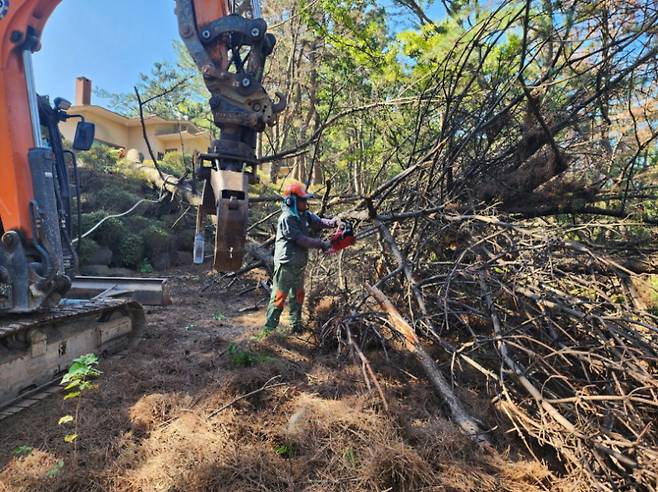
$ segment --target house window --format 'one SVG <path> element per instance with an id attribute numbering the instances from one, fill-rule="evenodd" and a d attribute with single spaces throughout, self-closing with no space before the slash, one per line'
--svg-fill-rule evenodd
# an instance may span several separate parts
<path id="1" fill-rule="evenodd" d="M 163 159 L 164 155 L 162 152 L 158 152 L 157 157 L 158 161 L 159 160 Z"/>

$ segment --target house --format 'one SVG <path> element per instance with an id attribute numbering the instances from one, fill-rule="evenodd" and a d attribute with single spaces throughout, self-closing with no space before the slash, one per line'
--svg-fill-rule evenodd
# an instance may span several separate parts
<path id="1" fill-rule="evenodd" d="M 76 80 L 75 103 L 67 113 L 82 115 L 86 121 L 96 124 L 95 141 L 101 143 L 128 151 L 134 149 L 146 159 L 150 158 L 147 146 L 143 136 L 143 130 L 139 117 L 126 117 L 103 107 L 91 104 L 91 96 L 92 82 L 87 78 L 79 76 Z M 152 115 L 145 115 L 145 125 L 151 146 L 157 158 L 161 158 L 165 153 L 175 151 L 191 154 L 196 151 L 202 153 L 207 152 L 211 142 L 211 134 L 206 130 L 202 130 L 189 121 L 179 120 L 168 120 Z M 60 130 L 64 138 L 69 141 L 73 141 L 78 119 L 72 118 L 60 124 Z"/>

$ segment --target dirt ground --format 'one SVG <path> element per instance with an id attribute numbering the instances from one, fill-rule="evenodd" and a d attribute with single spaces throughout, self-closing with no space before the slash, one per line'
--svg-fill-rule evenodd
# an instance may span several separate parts
<path id="1" fill-rule="evenodd" d="M 38 405 L 0 423 L 0 491 L 210 491 L 214 490 L 349 491 L 524 491 L 549 489 L 557 483 L 544 465 L 522 457 L 514 440 L 497 440 L 493 453 L 478 449 L 442 416 L 441 403 L 418 369 L 403 355 L 392 354 L 388 361 L 378 350 L 367 352 L 389 406 L 387 412 L 376 389 L 366 386 L 361 365 L 332 349 L 320 349 L 313 332 L 300 337 L 277 334 L 260 343 L 249 339 L 263 324 L 264 310 L 241 312 L 266 296 L 261 290 L 235 295 L 258 282 L 257 272 L 233 284 L 232 295 L 216 286 L 203 290 L 211 281 L 204 268 L 189 268 L 169 273 L 174 305 L 146 309 L 147 325 L 142 341 L 129 352 L 102 360 L 98 389 L 83 397 L 76 464 L 72 445 L 62 441 L 69 430 L 57 425 L 58 418 L 71 412 L 74 404 L 56 393 Z M 488 401 L 468 392 L 462 394 L 472 408 L 487 413 Z M 21 446 L 32 448 L 26 456 L 16 452 Z"/>

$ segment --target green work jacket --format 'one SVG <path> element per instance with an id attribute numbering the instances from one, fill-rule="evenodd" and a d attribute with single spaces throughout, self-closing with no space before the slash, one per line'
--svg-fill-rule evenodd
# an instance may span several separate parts
<path id="1" fill-rule="evenodd" d="M 295 215 L 290 208 L 284 204 L 278 221 L 275 247 L 274 260 L 275 264 L 280 264 L 289 267 L 304 268 L 308 260 L 308 249 L 297 244 L 297 240 L 302 236 L 310 236 L 312 230 L 317 230 L 322 228 L 322 219 L 318 216 L 308 211 Z"/>

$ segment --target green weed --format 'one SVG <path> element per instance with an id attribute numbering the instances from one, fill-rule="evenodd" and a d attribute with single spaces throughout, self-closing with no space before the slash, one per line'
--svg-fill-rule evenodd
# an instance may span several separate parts
<path id="1" fill-rule="evenodd" d="M 31 454 L 33 450 L 33 448 L 29 446 L 26 446 L 22 445 L 24 446 L 19 446 L 13 450 L 13 454 L 16 456 L 27 456 Z"/>
<path id="2" fill-rule="evenodd" d="M 348 464 L 352 466 L 356 465 L 357 461 L 357 456 L 355 451 L 351 448 L 346 448 L 343 453 L 343 457 L 344 459 Z"/>
<path id="3" fill-rule="evenodd" d="M 74 359 L 69 369 L 59 384 L 65 386 L 65 391 L 64 400 L 76 399 L 75 415 L 64 415 L 58 420 L 58 425 L 64 425 L 73 424 L 74 428 L 73 431 L 65 435 L 64 440 L 67 443 L 73 443 L 74 447 L 74 461 L 77 461 L 77 451 L 78 429 L 81 399 L 82 395 L 98 387 L 92 383 L 92 379 L 102 374 L 96 367 L 100 361 L 95 354 L 91 353 Z"/>
<path id="4" fill-rule="evenodd" d="M 153 267 L 147 258 L 144 258 L 141 263 L 139 267 L 140 274 L 141 273 L 152 273 L 153 271 Z"/>
<path id="5" fill-rule="evenodd" d="M 232 366 L 235 367 L 250 367 L 258 364 L 271 362 L 275 360 L 274 358 L 264 355 L 245 350 L 240 349 L 237 345 L 232 343 L 229 346 L 227 353 Z"/>
<path id="6" fill-rule="evenodd" d="M 277 446 L 276 446 L 274 450 L 276 454 L 284 458 L 289 459 L 293 458 L 296 454 L 296 450 L 294 444 L 290 443 L 283 443 Z"/>
<path id="7" fill-rule="evenodd" d="M 46 476 L 49 478 L 56 478 L 61 472 L 64 467 L 64 460 L 60 460 L 48 471 Z"/>

